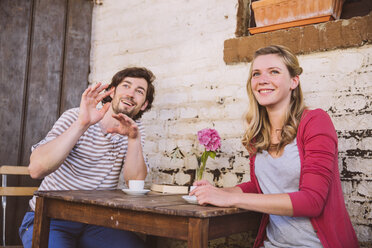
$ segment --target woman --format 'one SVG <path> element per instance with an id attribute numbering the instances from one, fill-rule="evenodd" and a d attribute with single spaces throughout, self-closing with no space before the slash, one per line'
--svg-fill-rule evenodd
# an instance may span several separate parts
<path id="1" fill-rule="evenodd" d="M 308 110 L 304 105 L 299 76 L 303 72 L 296 57 L 288 48 L 281 46 L 269 46 L 256 51 L 251 65 L 247 88 L 250 104 L 246 118 L 248 126 L 242 142 L 250 154 L 250 161 L 251 181 L 231 188 L 216 188 L 204 180 L 195 183 L 198 187 L 189 194 L 197 196 L 199 204 L 210 204 L 218 206 L 235 207 L 264 213 L 254 247 L 323 247 L 327 248 L 344 247 L 358 247 L 358 242 L 344 203 L 339 174 L 337 157 L 338 153 L 336 132 L 329 116 L 322 109 Z"/>

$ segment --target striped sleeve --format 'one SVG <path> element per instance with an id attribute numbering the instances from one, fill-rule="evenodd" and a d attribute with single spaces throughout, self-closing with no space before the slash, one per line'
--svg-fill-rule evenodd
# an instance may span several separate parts
<path id="1" fill-rule="evenodd" d="M 72 124 L 74 122 L 77 120 L 79 112 L 79 108 L 74 108 L 68 110 L 64 112 L 56 122 L 53 127 L 48 133 L 45 138 L 36 144 L 31 147 L 31 151 L 32 151 L 42 144 L 45 144 L 51 141 L 66 131 Z"/>

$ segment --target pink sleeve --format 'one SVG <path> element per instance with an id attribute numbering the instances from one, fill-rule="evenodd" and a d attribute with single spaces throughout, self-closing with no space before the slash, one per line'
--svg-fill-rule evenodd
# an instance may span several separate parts
<path id="1" fill-rule="evenodd" d="M 243 183 L 236 185 L 241 188 L 244 193 L 258 193 L 256 186 L 253 182 L 245 182 L 247 183 Z"/>
<path id="2" fill-rule="evenodd" d="M 300 182 L 300 187 L 298 192 L 289 193 L 290 198 L 293 206 L 293 216 L 301 216 L 314 217 L 320 215 L 324 207 L 327 197 L 329 189 L 334 173 L 338 173 L 337 156 L 337 136 L 334 127 L 330 118 L 326 112 L 322 110 L 314 110 L 307 115 L 300 125 L 298 132 L 298 138 L 302 167 Z"/>

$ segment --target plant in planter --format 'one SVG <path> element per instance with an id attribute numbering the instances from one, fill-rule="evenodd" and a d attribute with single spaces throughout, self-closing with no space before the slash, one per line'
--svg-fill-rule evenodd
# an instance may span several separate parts
<path id="1" fill-rule="evenodd" d="M 256 28 L 249 28 L 250 33 L 252 34 L 270 31 L 297 26 L 301 26 L 311 24 L 337 19 L 339 19 L 341 14 L 343 4 L 345 0 L 262 0 L 258 1 L 252 2 L 252 8 L 255 16 Z"/>

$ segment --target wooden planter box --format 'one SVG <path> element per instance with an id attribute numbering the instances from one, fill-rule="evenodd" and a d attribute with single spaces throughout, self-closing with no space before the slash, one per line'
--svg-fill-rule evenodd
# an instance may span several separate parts
<path id="1" fill-rule="evenodd" d="M 249 28 L 250 33 L 252 34 L 276 30 L 279 29 L 323 22 L 340 18 L 342 7 L 344 0 L 259 0 L 261 1 L 252 2 L 252 8 L 255 16 L 256 28 Z"/>

